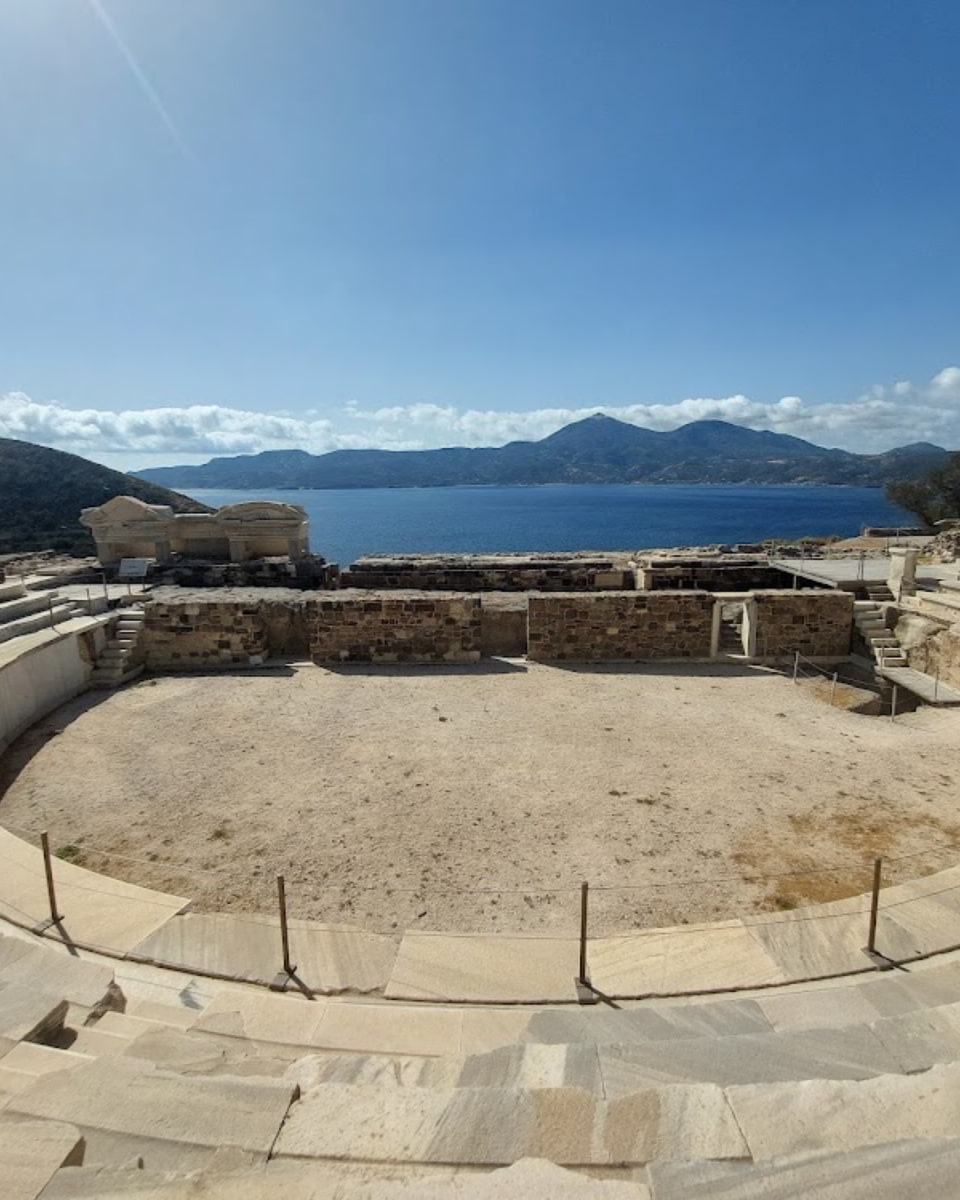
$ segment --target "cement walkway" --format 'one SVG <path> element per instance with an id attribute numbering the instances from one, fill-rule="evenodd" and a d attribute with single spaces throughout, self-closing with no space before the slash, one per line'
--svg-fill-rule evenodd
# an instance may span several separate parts
<path id="1" fill-rule="evenodd" d="M 622 998 L 770 987 L 873 969 L 877 963 L 864 953 L 868 930 L 869 896 L 857 896 L 827 904 L 707 924 L 643 930 L 588 941 L 588 977 L 598 993 Z M 487 935 L 410 931 L 399 941 L 358 928 L 290 921 L 290 950 L 299 985 L 314 993 L 381 993 L 386 1000 L 444 1003 L 576 1003 L 579 945 L 577 937 Z M 179 970 L 259 983 L 272 983 L 283 965 L 279 921 L 267 915 L 187 914 L 188 901 L 93 873 L 58 859 L 52 860 L 61 923 L 47 935 Z M 876 945 L 882 956 L 905 960 L 960 945 L 960 870 L 959 866 L 881 891 Z M 0 828 L 0 916 L 30 929 L 50 915 L 42 857 L 38 849 Z"/>
<path id="2" fill-rule="evenodd" d="M 933 677 L 908 667 L 877 667 L 877 674 L 894 684 L 918 696 L 927 704 L 935 706 L 949 706 L 960 705 L 960 692 L 939 681 Z"/>
<path id="3" fill-rule="evenodd" d="M 49 936 L 98 947 L 122 954 L 130 951 L 150 933 L 162 926 L 188 905 L 187 899 L 150 890 L 119 880 L 91 872 L 54 857 L 53 864 L 57 905 L 63 921 L 49 931 Z M 20 924 L 37 925 L 49 918 L 50 914 L 43 857 L 39 849 L 0 828 L 0 915 Z"/>
<path id="4" fill-rule="evenodd" d="M 785 572 L 824 586 L 850 590 L 862 585 L 886 583 L 890 569 L 890 561 L 886 558 L 862 558 L 856 556 L 842 559 L 816 559 L 784 558 L 771 561 L 771 565 Z M 916 569 L 917 581 L 934 583 L 943 578 L 956 579 L 956 565 L 919 563 Z"/>

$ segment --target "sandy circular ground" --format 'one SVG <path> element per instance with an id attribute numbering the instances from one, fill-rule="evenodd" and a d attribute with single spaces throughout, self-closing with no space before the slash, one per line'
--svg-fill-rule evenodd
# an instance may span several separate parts
<path id="1" fill-rule="evenodd" d="M 579 880 L 592 884 L 591 928 L 596 932 L 718 919 L 753 908 L 788 908 L 866 889 L 874 853 L 888 857 L 887 882 L 950 865 L 959 846 L 960 712 L 925 709 L 890 722 L 829 707 L 803 688 L 769 670 L 722 667 L 572 668 L 492 661 L 478 668 L 322 669 L 305 663 L 256 673 L 158 678 L 113 694 L 87 693 L 34 728 L 4 757 L 0 821 L 16 832 L 48 830 L 59 853 L 94 869 L 195 898 L 198 909 L 273 911 L 277 871 L 285 874 L 291 914 L 394 932 L 409 928 L 576 931 Z"/>

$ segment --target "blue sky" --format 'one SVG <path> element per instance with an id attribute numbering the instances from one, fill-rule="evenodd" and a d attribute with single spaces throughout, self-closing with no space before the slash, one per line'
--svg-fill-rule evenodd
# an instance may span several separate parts
<path id="1" fill-rule="evenodd" d="M 923 438 L 960 447 L 960 155 L 960 101 L 954 72 L 960 13 L 956 0 L 580 0 L 4 0 L 0 7 L 0 148 L 5 173 L 0 195 L 0 433 L 53 445 L 127 468 L 284 446 L 494 444 L 540 435 L 598 409 L 661 429 L 711 415 L 865 451 Z"/>

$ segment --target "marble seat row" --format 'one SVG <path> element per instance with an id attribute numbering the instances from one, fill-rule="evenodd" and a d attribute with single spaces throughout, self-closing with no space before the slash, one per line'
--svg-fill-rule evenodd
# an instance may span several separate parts
<path id="1" fill-rule="evenodd" d="M 571 1180 L 604 1196 L 648 1198 L 818 1195 L 855 1160 L 879 1190 L 913 1168 L 939 1179 L 955 1164 L 960 1126 L 960 962 L 948 960 L 849 981 L 731 998 L 608 1007 L 498 1008 L 301 997 L 240 986 L 210 986 L 198 1001 L 194 981 L 172 973 L 171 1002 L 159 1003 L 137 979 L 138 964 L 124 964 L 122 991 L 109 966 L 26 938 L 0 937 L 0 1169 L 24 1161 L 23 1138 L 39 1150 L 15 1197 L 268 1195 L 282 1180 L 285 1196 L 461 1196 L 558 1195 Z"/>

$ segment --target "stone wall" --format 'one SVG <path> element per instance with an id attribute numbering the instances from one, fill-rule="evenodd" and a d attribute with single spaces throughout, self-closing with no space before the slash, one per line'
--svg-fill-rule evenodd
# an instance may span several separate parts
<path id="1" fill-rule="evenodd" d="M 164 603 L 155 601 L 146 606 L 144 623 L 137 649 L 147 668 L 166 671 L 228 668 L 260 662 L 268 655 L 267 625 L 259 603 L 195 599 L 190 601 Z"/>
<path id="2" fill-rule="evenodd" d="M 306 593 L 289 589 L 234 589 L 186 591 L 158 588 L 148 605 L 136 657 L 149 668 L 162 671 L 240 667 L 274 657 L 310 658 L 315 662 L 475 662 L 483 655 L 522 655 L 541 661 L 597 662 L 710 659 L 716 597 L 705 590 L 542 593 L 516 597 L 408 591 L 376 593 L 363 590 Z M 751 653 L 760 658 L 784 658 L 797 650 L 810 659 L 844 658 L 850 651 L 853 597 L 849 592 L 810 590 L 755 591 L 747 602 L 756 631 Z"/>
<path id="3" fill-rule="evenodd" d="M 339 592 L 329 597 L 316 597 L 310 601 L 312 621 L 310 656 L 316 663 L 357 661 L 378 663 L 475 662 L 481 657 L 481 604 L 478 596 L 456 595 L 439 596 L 413 592 L 378 595 Z"/>
<path id="4" fill-rule="evenodd" d="M 609 556 L 558 553 L 553 555 L 372 555 L 358 559 L 341 576 L 342 586 L 359 588 L 441 590 L 462 592 L 556 590 L 579 591 L 633 588 L 633 573 L 626 563 Z"/>
<path id="5" fill-rule="evenodd" d="M 636 584 L 638 588 L 656 590 L 699 589 L 722 592 L 742 592 L 758 589 L 770 589 L 791 586 L 791 576 L 771 565 L 766 558 L 739 558 L 732 556 L 713 558 L 696 558 L 689 556 L 661 556 L 639 559 L 636 568 Z"/>
<path id="6" fill-rule="evenodd" d="M 275 588 L 280 587 L 307 590 L 328 589 L 336 586 L 340 570 L 336 564 L 327 564 L 321 556 L 309 555 L 298 559 L 284 557 L 255 559 L 242 562 L 216 562 L 208 560 L 181 560 L 151 569 L 149 578 L 157 584 L 190 588 L 244 587 Z"/>
<path id="7" fill-rule="evenodd" d="M 852 593 L 829 589 L 804 589 L 799 591 L 785 590 L 758 591 L 751 594 L 755 605 L 756 629 L 756 655 L 765 658 L 788 656 L 798 651 L 807 658 L 840 659 L 850 654 L 854 597 Z"/>
<path id="8" fill-rule="evenodd" d="M 708 659 L 710 654 L 714 599 L 708 592 L 656 592 L 580 593 L 552 596 L 530 596 L 528 604 L 528 658 L 539 661 L 645 661 L 661 659 Z"/>

